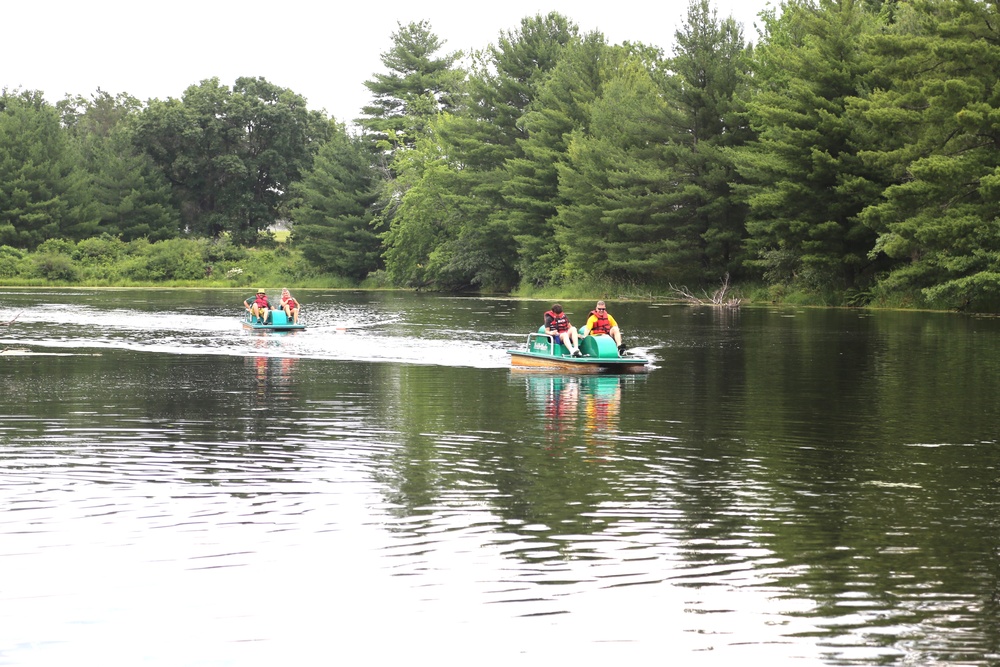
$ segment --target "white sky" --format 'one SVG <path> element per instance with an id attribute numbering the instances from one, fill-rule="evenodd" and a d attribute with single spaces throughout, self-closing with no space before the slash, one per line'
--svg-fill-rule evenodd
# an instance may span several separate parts
<path id="1" fill-rule="evenodd" d="M 672 51 L 673 35 L 686 15 L 688 0 L 658 2 L 647 0 L 501 0 L 487 3 L 447 0 L 384 0 L 346 4 L 316 0 L 174 0 L 168 2 L 125 0 L 35 0 L 0 4 L 0 88 L 43 91 L 47 100 L 54 103 L 69 94 L 91 97 L 99 88 L 111 94 L 128 93 L 140 99 L 180 97 L 187 87 L 214 76 L 229 87 L 241 76 L 261 77 L 304 96 L 312 109 L 323 109 L 339 121 L 351 122 L 371 97 L 363 82 L 384 69 L 379 55 L 389 49 L 398 24 L 427 19 L 433 32 L 445 42 L 443 52 L 479 49 L 496 42 L 499 32 L 517 29 L 522 18 L 557 11 L 576 23 L 583 32 L 600 29 L 609 43 L 641 42 Z M 743 25 L 746 39 L 756 40 L 755 15 L 776 0 L 710 0 L 720 18 L 731 15 Z"/>

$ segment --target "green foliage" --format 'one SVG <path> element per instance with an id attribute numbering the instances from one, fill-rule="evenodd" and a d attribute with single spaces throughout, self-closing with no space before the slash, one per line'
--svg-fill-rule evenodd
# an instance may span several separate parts
<path id="1" fill-rule="evenodd" d="M 67 239 L 61 238 L 51 238 L 41 243 L 36 249 L 39 254 L 60 255 L 64 255 L 70 258 L 74 253 L 77 244 Z"/>
<path id="2" fill-rule="evenodd" d="M 131 280 L 155 282 L 197 280 L 205 277 L 207 265 L 204 258 L 204 251 L 207 246 L 206 240 L 170 239 L 149 246 L 148 252 L 134 257 L 125 270 L 125 276 Z"/>
<path id="3" fill-rule="evenodd" d="M 46 238 L 61 237 L 76 239 L 85 238 L 95 230 L 97 223 L 87 205 L 89 199 L 85 174 L 79 167 L 77 157 L 59 123 L 59 116 L 55 108 L 45 102 L 40 93 L 26 92 L 16 95 L 2 91 L 0 98 L 0 243 L 32 250 Z"/>
<path id="4" fill-rule="evenodd" d="M 1000 135 L 1000 54 L 996 6 L 960 0 L 910 3 L 897 11 L 898 23 L 875 43 L 881 66 L 894 83 L 856 108 L 871 145 L 861 156 L 866 162 L 893 175 L 893 183 L 861 212 L 861 219 L 879 234 L 869 253 L 871 257 L 888 257 L 896 266 L 879 281 L 883 290 L 920 293 L 930 303 L 958 308 L 996 308 L 1000 265 L 1000 215 L 996 203 L 1000 194 L 1000 158 L 997 151 Z"/>
<path id="5" fill-rule="evenodd" d="M 83 240 L 77 243 L 73 255 L 74 259 L 85 265 L 107 265 L 120 261 L 127 251 L 127 244 L 119 238 L 104 234 L 101 236 Z"/>
<path id="6" fill-rule="evenodd" d="M 209 264 L 236 263 L 249 259 L 250 253 L 247 248 L 234 244 L 228 236 L 224 236 L 210 241 L 203 249 L 204 258 Z"/>
<path id="7" fill-rule="evenodd" d="M 364 83 L 373 96 L 372 103 L 361 110 L 364 115 L 355 122 L 367 130 L 373 143 L 390 154 L 400 147 L 412 147 L 419 138 L 426 135 L 428 123 L 440 113 L 454 109 L 460 97 L 465 73 L 455 65 L 463 55 L 460 51 L 437 56 L 444 44 L 432 31 L 428 20 L 398 25 L 398 30 L 391 35 L 392 47 L 381 55 L 381 60 L 387 71 L 374 74 L 372 79 Z"/>
<path id="8" fill-rule="evenodd" d="M 304 98 L 259 78 L 239 78 L 231 89 L 210 78 L 188 88 L 182 98 L 141 102 L 126 94 L 68 98 L 51 107 L 38 92 L 0 92 L 0 279 L 25 283 L 249 285 L 253 283 L 388 286 L 549 294 L 640 293 L 669 284 L 711 285 L 724 273 L 755 284 L 754 299 L 797 303 L 1000 309 L 1000 12 L 995 4 L 963 0 L 866 1 L 790 0 L 761 16 L 762 32 L 752 50 L 732 19 L 719 20 L 707 0 L 692 0 L 670 56 L 643 44 L 609 45 L 598 31 L 581 37 L 571 20 L 557 13 L 527 17 L 464 63 L 422 22 L 399 26 L 383 59 L 386 70 L 366 82 L 374 98 L 359 122 L 366 133 L 351 137 L 345 126 L 306 109 Z M 278 222 L 290 222 L 291 234 L 268 231 Z"/>
<path id="9" fill-rule="evenodd" d="M 11 278 L 17 276 L 23 271 L 22 264 L 26 253 L 22 250 L 6 245 L 0 245 L 0 278 Z"/>
<path id="10" fill-rule="evenodd" d="M 126 130 L 117 130 L 105 138 L 91 138 L 92 148 L 90 164 L 92 189 L 101 231 L 128 240 L 146 237 L 152 240 L 161 240 L 177 236 L 180 230 L 180 213 L 173 201 L 173 194 L 168 183 L 147 155 L 139 153 L 133 145 Z"/>
<path id="11" fill-rule="evenodd" d="M 331 139 L 321 147 L 313 167 L 295 187 L 297 202 L 290 212 L 295 225 L 290 242 L 300 248 L 304 257 L 316 267 L 337 275 L 359 280 L 381 267 L 380 241 L 374 228 L 373 206 L 378 196 L 373 172 L 369 169 L 370 158 L 362 142 L 348 135 L 342 124 L 333 129 Z"/>
<path id="12" fill-rule="evenodd" d="M 685 149 L 674 138 L 670 130 L 677 125 L 675 111 L 668 106 L 660 88 L 640 57 L 633 56 L 619 69 L 592 106 L 589 133 L 574 132 L 567 163 L 559 165 L 561 204 L 556 217 L 556 239 L 566 252 L 567 276 L 598 274 L 615 280 L 631 278 L 649 282 L 680 280 L 684 266 L 696 261 L 697 247 L 692 233 L 679 230 L 673 215 L 692 194 L 679 184 L 670 167 L 680 160 Z"/>
<path id="13" fill-rule="evenodd" d="M 237 244 L 254 245 L 260 240 L 259 232 L 274 223 L 283 212 L 289 188 L 310 167 L 317 146 L 328 136 L 329 126 L 322 114 L 308 111 L 305 100 L 291 91 L 271 84 L 262 78 L 238 78 L 231 91 L 213 78 L 188 88 L 181 100 L 152 100 L 136 121 L 133 140 L 163 172 L 180 200 L 183 224 L 193 233 L 215 237 L 227 232 Z"/>
<path id="14" fill-rule="evenodd" d="M 501 212 L 505 203 L 501 190 L 506 178 L 506 162 L 519 156 L 517 140 L 525 135 L 519 122 L 549 71 L 555 66 L 565 46 L 575 37 L 576 29 L 564 17 L 554 14 L 523 19 L 518 31 L 502 33 L 499 42 L 478 55 L 468 86 L 468 104 L 453 115 L 444 115 L 435 120 L 428 137 L 409 151 L 395 154 L 393 169 L 397 175 L 392 201 L 399 204 L 386 216 L 387 230 L 383 236 L 387 275 L 399 284 L 461 290 L 473 286 L 504 290 L 517 284 L 515 231 Z"/>
<path id="15" fill-rule="evenodd" d="M 855 127 L 848 110 L 853 100 L 882 82 L 869 54 L 868 43 L 880 27 L 878 19 L 853 1 L 819 0 L 818 5 L 806 1 L 786 3 L 780 18 L 769 21 L 767 38 L 756 50 L 758 71 L 765 75 L 761 88 L 753 92 L 746 105 L 751 126 L 758 134 L 757 140 L 734 153 L 742 183 L 736 186 L 751 208 L 746 224 L 754 266 L 779 280 L 799 280 L 817 288 L 830 284 L 843 288 L 855 286 L 869 266 L 868 253 L 874 240 L 871 230 L 860 223 L 858 215 L 885 177 L 859 160 Z"/>
<path id="16" fill-rule="evenodd" d="M 696 262 L 683 272 L 692 274 L 702 281 L 726 274 L 739 275 L 743 267 L 746 207 L 733 193 L 733 185 L 739 180 L 731 155 L 753 137 L 740 112 L 739 100 L 749 89 L 752 50 L 744 42 L 741 27 L 731 18 L 719 21 L 706 0 L 695 0 L 690 3 L 686 23 L 675 35 L 676 50 L 668 65 L 674 75 L 666 78 L 667 97 L 678 112 L 679 128 L 688 141 L 677 141 L 687 148 L 679 157 L 675 170 L 678 188 L 688 191 L 690 199 L 681 215 L 675 216 L 674 226 L 677 231 L 691 235 L 698 254 Z"/>
<path id="17" fill-rule="evenodd" d="M 566 166 L 570 138 L 574 129 L 584 128 L 589 122 L 592 103 L 600 97 L 606 78 L 618 68 L 627 55 L 627 49 L 608 46 L 600 33 L 590 33 L 578 41 L 571 41 L 554 65 L 550 76 L 540 85 L 536 100 L 521 118 L 519 125 L 528 135 L 517 139 L 520 153 L 506 160 L 504 181 L 501 186 L 504 204 L 492 217 L 495 221 L 508 227 L 516 245 L 517 257 L 515 266 L 522 285 L 541 287 L 557 281 L 565 260 L 564 249 L 556 242 L 553 222 L 561 199 L 559 189 L 559 165 Z"/>
<path id="18" fill-rule="evenodd" d="M 48 281 L 59 283 L 71 283 L 77 281 L 79 277 L 79 270 L 71 258 L 66 255 L 42 251 L 33 257 L 34 266 L 31 276 L 42 278 Z"/>

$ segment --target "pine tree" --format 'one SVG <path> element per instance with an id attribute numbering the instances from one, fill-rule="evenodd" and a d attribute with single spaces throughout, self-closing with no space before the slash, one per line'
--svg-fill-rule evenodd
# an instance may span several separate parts
<path id="1" fill-rule="evenodd" d="M 878 28 L 878 18 L 865 11 L 858 0 L 819 0 L 818 6 L 807 0 L 785 3 L 780 19 L 767 20 L 768 37 L 756 49 L 758 80 L 761 84 L 747 104 L 749 122 L 758 135 L 757 140 L 735 153 L 738 171 L 745 184 L 737 186 L 750 208 L 747 225 L 750 260 L 773 283 L 796 281 L 803 286 L 820 289 L 849 289 L 870 278 L 868 253 L 874 241 L 874 234 L 857 219 L 871 192 L 866 183 L 879 179 L 860 160 L 848 104 L 880 82 L 870 57 L 867 39 Z"/>
<path id="2" fill-rule="evenodd" d="M 294 226 L 290 242 L 300 249 L 306 259 L 324 271 L 358 280 L 381 267 L 380 240 L 374 228 L 373 205 L 377 198 L 375 175 L 370 163 L 370 156 L 361 140 L 347 134 L 344 124 L 336 124 L 331 133 L 331 137 L 320 149 L 313 166 L 294 187 L 297 204 L 290 210 Z"/>
<path id="3" fill-rule="evenodd" d="M 8 245 L 18 248 L 33 249 L 47 239 L 64 238 L 71 240 L 85 239 L 95 233 L 98 224 L 91 209 L 86 173 L 79 167 L 79 158 L 61 127 L 57 110 L 45 102 L 40 92 L 7 93 L 5 89 L 0 97 L 0 245 Z"/>

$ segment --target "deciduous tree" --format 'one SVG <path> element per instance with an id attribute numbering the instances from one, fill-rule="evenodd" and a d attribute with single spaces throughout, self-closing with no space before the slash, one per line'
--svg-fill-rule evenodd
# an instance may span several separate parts
<path id="1" fill-rule="evenodd" d="M 137 143 L 163 171 L 180 199 L 186 231 L 212 236 L 228 232 L 237 243 L 254 245 L 261 231 L 281 217 L 290 185 L 310 166 L 316 150 L 329 131 L 328 122 L 322 113 L 307 110 L 305 99 L 291 91 L 272 84 L 261 78 L 238 78 L 231 90 L 216 79 L 209 79 L 187 89 L 181 100 L 151 101 L 138 120 L 135 137 Z"/>

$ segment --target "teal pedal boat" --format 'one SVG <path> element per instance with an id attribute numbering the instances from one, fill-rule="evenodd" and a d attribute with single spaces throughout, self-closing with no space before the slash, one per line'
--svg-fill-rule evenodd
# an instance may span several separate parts
<path id="1" fill-rule="evenodd" d="M 579 338 L 579 348 L 583 357 L 573 357 L 568 349 L 554 336 L 544 333 L 544 328 L 540 328 L 538 332 L 528 334 L 524 348 L 507 350 L 511 358 L 512 369 L 535 370 L 544 370 L 579 373 L 638 373 L 648 371 L 649 360 L 628 354 L 620 355 L 613 339 L 606 335 L 590 335 Z"/>
<path id="2" fill-rule="evenodd" d="M 263 331 L 288 331 L 306 329 L 304 324 L 291 322 L 284 311 L 278 310 L 271 310 L 268 313 L 267 321 L 262 322 L 257 318 L 253 317 L 249 312 L 245 312 L 242 322 L 244 328 Z"/>

